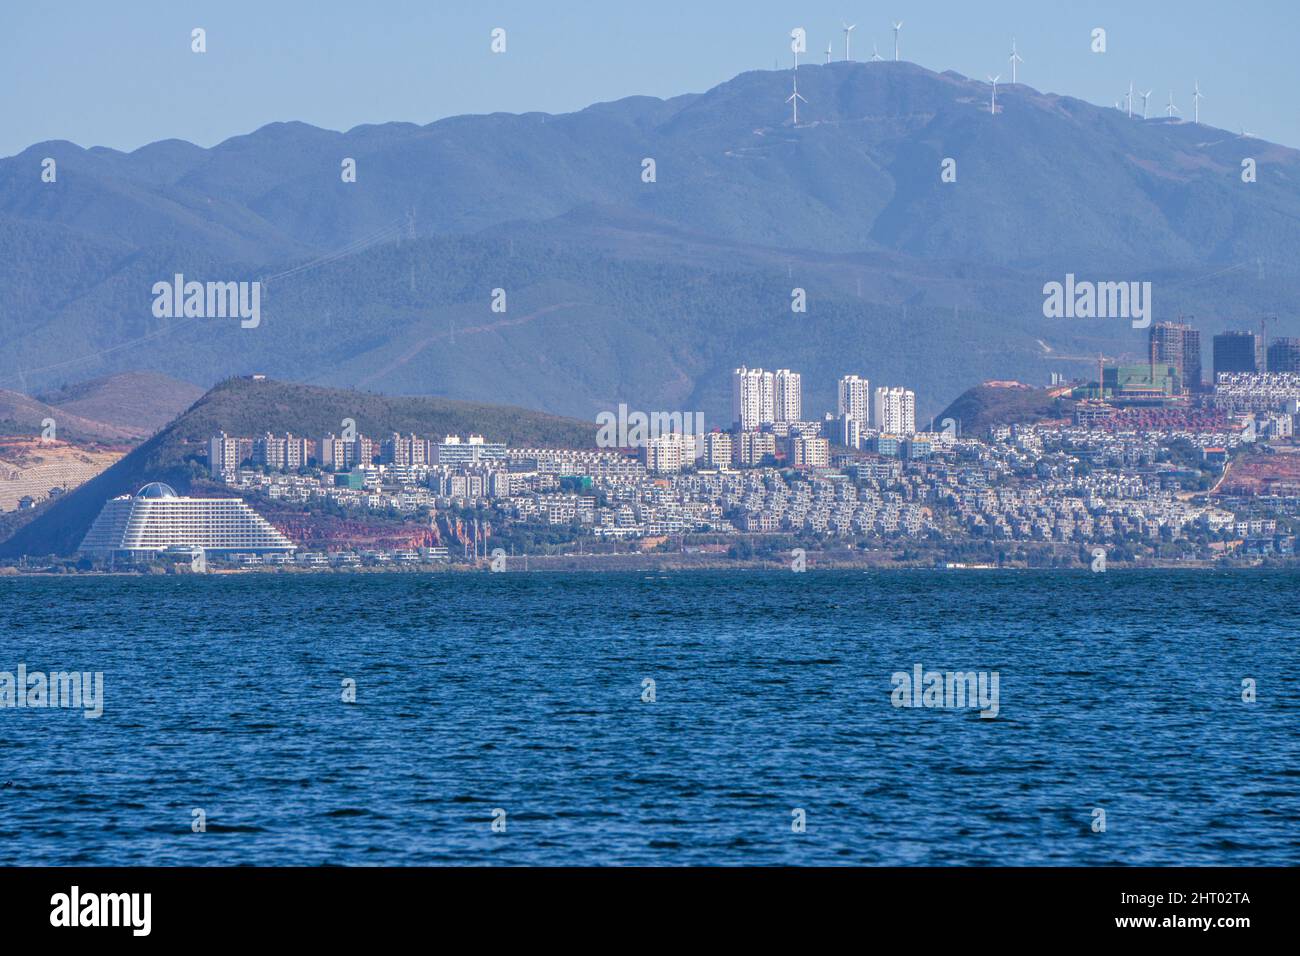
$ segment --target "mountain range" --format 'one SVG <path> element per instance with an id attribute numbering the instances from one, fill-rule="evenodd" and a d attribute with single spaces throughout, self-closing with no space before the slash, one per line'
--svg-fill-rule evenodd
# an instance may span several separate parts
<path id="1" fill-rule="evenodd" d="M 1143 119 L 1023 85 L 1000 85 L 993 114 L 988 84 L 906 63 L 839 63 L 799 67 L 800 125 L 789 114 L 790 71 L 747 72 L 704 93 L 601 103 L 572 114 L 457 116 L 424 126 L 394 123 L 333 132 L 294 122 L 274 124 L 207 149 L 169 139 L 129 153 L 48 141 L 0 162 L 0 388 L 48 391 L 127 369 L 150 369 L 203 386 L 249 370 L 314 384 L 520 405 L 587 420 L 621 402 L 645 410 L 703 410 L 710 425 L 728 423 L 731 369 L 741 364 L 794 368 L 804 373 L 805 418 L 834 408 L 834 379 L 849 372 L 915 388 L 923 419 L 984 378 L 1043 382 L 1052 370 L 1086 376 L 1097 354 L 1143 356 L 1145 334 L 1122 319 L 1044 319 L 1043 284 L 1071 274 L 1100 281 L 1151 280 L 1156 321 L 1190 315 L 1204 335 L 1278 315 L 1272 334 L 1300 334 L 1294 303 L 1300 282 L 1300 152 L 1201 124 Z M 202 281 L 262 280 L 261 324 L 252 330 L 231 319 L 156 319 L 150 289 L 178 273 Z M 40 181 L 45 157 L 57 161 L 56 182 Z M 794 288 L 806 290 L 807 312 L 790 310 Z M 492 311 L 493 289 L 506 290 L 505 312 Z M 339 175 L 347 158 L 356 162 L 356 183 Z M 1255 162 L 1256 182 L 1243 182 L 1243 159 Z"/>

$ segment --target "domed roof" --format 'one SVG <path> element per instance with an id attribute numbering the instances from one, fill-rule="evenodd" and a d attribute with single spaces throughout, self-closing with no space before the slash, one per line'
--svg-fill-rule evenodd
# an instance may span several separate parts
<path id="1" fill-rule="evenodd" d="M 157 482 L 152 482 L 142 487 L 136 494 L 137 498 L 155 499 L 170 498 L 174 498 L 178 497 L 174 489 L 165 483 Z"/>

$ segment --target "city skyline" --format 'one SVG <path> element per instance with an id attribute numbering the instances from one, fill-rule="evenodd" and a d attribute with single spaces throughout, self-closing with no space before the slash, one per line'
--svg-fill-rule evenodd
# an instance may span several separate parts
<path id="1" fill-rule="evenodd" d="M 762 534 L 800 532 L 800 519 L 750 504 L 745 488 L 771 487 L 778 480 L 796 490 L 846 477 L 861 489 L 883 492 L 910 475 L 931 483 L 939 475 L 961 492 L 950 465 L 973 454 L 994 463 L 1008 441 L 1049 489 L 1068 488 L 1053 521 L 1011 524 L 994 515 L 1007 540 L 1104 540 L 1111 531 L 1080 514 L 1098 512 L 1097 494 L 1113 494 L 1113 478 L 1107 476 L 1080 500 L 1080 447 L 1119 442 L 1121 468 L 1134 460 L 1167 461 L 1144 480 L 1150 488 L 1137 498 L 1155 509 L 1129 531 L 1177 542 L 1194 526 L 1202 549 L 1224 546 L 1271 549 L 1288 556 L 1295 545 L 1274 520 L 1241 515 L 1206 496 L 1198 505 L 1180 501 L 1169 489 L 1195 478 L 1204 492 L 1208 473 L 1226 476 L 1231 457 L 1259 441 L 1290 443 L 1300 411 L 1300 371 L 1256 371 L 1255 361 L 1264 351 L 1251 332 L 1237 333 L 1216 344 L 1216 363 L 1247 356 L 1251 367 L 1219 372 L 1209 391 L 1184 374 L 1199 359 L 1194 328 L 1185 323 L 1161 323 L 1150 329 L 1151 364 L 1103 367 L 1101 398 L 1093 381 L 1044 391 L 1074 398 L 1073 420 L 989 427 L 985 434 L 962 433 L 960 422 L 945 419 L 939 432 L 915 432 L 913 395 L 901 386 L 877 386 L 852 373 L 840 378 L 838 414 L 819 420 L 778 419 L 775 408 L 801 412 L 801 376 L 795 371 L 738 367 L 733 374 L 740 416 L 729 431 L 681 431 L 686 416 L 662 416 L 669 431 L 631 429 L 613 445 L 591 449 L 514 448 L 476 433 L 428 438 L 392 430 L 380 441 L 355 430 L 345 438 L 330 432 L 317 439 L 267 431 L 244 437 L 220 432 L 207 441 L 207 469 L 212 482 L 270 502 L 332 502 L 344 508 L 427 516 L 428 528 L 395 549 L 354 551 L 346 539 L 323 552 L 304 549 L 294 563 L 307 567 L 338 569 L 391 561 L 413 564 L 453 560 L 439 531 L 439 515 L 486 508 L 493 516 L 480 540 L 480 517 L 473 518 L 471 543 L 455 523 L 443 523 L 443 532 L 485 560 L 487 530 L 492 524 L 536 521 L 582 528 L 598 542 L 632 541 L 657 534 Z M 244 507 L 238 499 L 180 498 L 168 486 L 157 482 L 107 503 L 78 550 L 90 556 L 109 553 L 108 539 L 134 526 L 134 543 L 115 550 L 136 560 L 224 551 L 244 567 L 290 560 L 255 557 L 267 548 L 204 547 L 183 522 L 164 523 L 147 535 L 148 513 L 137 523 L 124 509 L 209 506 Z M 863 523 L 842 513 L 833 533 L 898 534 L 960 543 L 966 536 L 932 506 L 897 525 L 899 514 Z M 1199 474 L 1168 457 L 1182 441 L 1199 448 Z M 1157 389 L 1152 380 L 1161 351 L 1172 356 Z M 744 408 L 771 411 L 771 421 L 744 421 Z M 661 513 L 665 478 L 680 498 Z M 825 512 L 801 530 L 829 533 Z M 1273 486 L 1300 494 L 1300 473 Z M 987 472 L 970 491 L 986 510 L 981 490 L 995 472 Z M 1135 499 L 1129 494 L 1116 503 L 1127 522 Z M 1278 356 L 1293 357 L 1293 343 L 1283 338 Z M 1018 382 L 994 382 L 994 388 L 1024 389 Z M 283 537 L 269 551 L 294 550 Z M 875 407 L 857 422 L 869 396 Z"/>
<path id="2" fill-rule="evenodd" d="M 1111 507 L 1132 532 L 1175 542 L 1197 535 L 1205 549 L 1218 541 L 1291 553 L 1294 538 L 1280 534 L 1277 520 L 1240 515 L 1211 501 L 1196 505 L 1169 493 L 1168 480 L 1188 481 L 1188 471 L 1172 463 L 1152 473 L 1143 495 L 1122 494 L 1110 505 L 1078 498 L 1078 459 L 1066 466 L 1060 450 L 1102 440 L 1101 448 L 1124 449 L 1119 461 L 1188 439 L 1201 449 L 1202 468 L 1226 470 L 1229 451 L 1260 440 L 1290 440 L 1300 404 L 1300 373 L 1223 373 L 1211 399 L 1218 412 L 1141 419 L 1144 398 L 1136 392 L 1131 438 L 1106 415 L 1085 397 L 1076 406 L 1074 422 L 991 428 L 987 435 L 959 438 L 953 430 L 900 438 L 879 431 L 868 449 L 833 448 L 827 438 L 792 428 L 786 438 L 758 428 L 706 433 L 703 455 L 681 454 L 678 433 L 649 439 L 636 446 L 597 450 L 512 448 L 479 436 L 427 439 L 396 433 L 378 443 L 359 433 L 344 444 L 345 454 L 329 455 L 330 434 L 317 443 L 291 436 L 212 436 L 207 467 L 214 481 L 269 503 L 333 501 L 347 508 L 434 516 L 406 545 L 384 551 L 340 541 L 323 552 L 306 548 L 292 561 L 305 567 L 337 569 L 391 561 L 415 565 L 456 559 L 439 528 L 477 561 L 486 560 L 487 542 L 475 517 L 470 541 L 457 522 L 440 522 L 436 515 L 486 508 L 494 517 L 486 525 L 522 520 L 584 527 L 594 542 L 631 541 L 656 534 L 787 533 L 801 530 L 827 533 L 904 534 L 920 540 L 966 540 L 939 510 L 890 510 L 876 494 L 919 478 L 918 501 L 931 497 L 919 489 L 944 487 L 988 512 L 985 477 L 966 490 L 951 465 L 974 453 L 991 465 L 1012 449 L 1032 463 L 1047 495 L 1023 517 L 989 514 L 1007 541 L 1105 541 L 1119 526 L 1095 521 Z M 185 523 L 162 523 L 151 533 L 147 515 L 116 554 L 134 559 L 213 553 L 246 567 L 289 560 L 255 557 L 263 551 L 293 551 L 285 538 L 256 547 L 193 537 Z M 131 522 L 123 509 L 182 507 L 245 507 L 238 498 L 180 498 L 166 486 L 153 482 L 137 493 L 108 502 L 78 551 L 92 556 L 110 553 L 110 526 L 119 537 Z M 804 477 L 778 479 L 799 497 L 806 482 L 827 505 L 819 517 L 788 516 L 779 498 L 757 507 L 750 490 L 770 489 L 784 467 Z M 1103 472 L 1087 497 L 1115 495 L 1114 478 Z M 850 477 L 861 491 L 848 499 L 834 489 L 836 475 Z M 438 449 L 484 449 L 489 454 L 458 454 L 442 462 Z M 660 482 L 666 478 L 675 484 L 676 505 L 665 503 Z M 902 389 L 880 388 L 877 398 L 896 402 Z M 1138 502 L 1148 513 L 1138 524 L 1128 525 Z M 1050 505 L 1057 517 L 1042 525 L 1041 508 Z M 743 501 L 746 513 L 723 518 Z M 862 512 L 858 495 L 875 504 Z M 1299 473 L 1289 493 L 1300 493 Z M 301 444 L 300 458 L 287 452 Z"/>

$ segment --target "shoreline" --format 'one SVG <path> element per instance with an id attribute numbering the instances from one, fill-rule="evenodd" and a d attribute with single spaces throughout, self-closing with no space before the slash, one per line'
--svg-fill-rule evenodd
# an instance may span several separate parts
<path id="1" fill-rule="evenodd" d="M 108 570 L 0 568 L 0 578 L 56 578 L 111 577 L 168 578 L 200 576 L 295 575 L 365 575 L 529 574 L 666 572 L 679 573 L 730 571 L 761 573 L 811 573 L 833 571 L 944 573 L 1030 572 L 1071 574 L 1146 571 L 1294 571 L 1300 569 L 1300 558 L 1270 563 L 1258 560 L 1223 563 L 1205 561 L 1113 562 L 1102 572 L 1093 572 L 1084 564 L 1069 567 L 1033 566 L 1023 563 L 996 565 L 874 561 L 849 561 L 808 554 L 803 572 L 793 572 L 789 562 L 750 560 L 730 560 L 707 557 L 696 560 L 683 559 L 681 555 L 529 556 L 525 563 L 522 558 L 510 559 L 505 569 L 493 573 L 487 563 L 413 566 L 303 567 L 292 565 L 230 568 L 211 568 L 205 572 L 176 569 Z"/>

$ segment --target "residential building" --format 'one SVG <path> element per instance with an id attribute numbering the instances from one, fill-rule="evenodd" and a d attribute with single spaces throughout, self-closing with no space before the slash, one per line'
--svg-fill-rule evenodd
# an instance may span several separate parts
<path id="1" fill-rule="evenodd" d="M 318 453 L 317 458 L 319 466 L 325 469 L 340 470 L 345 467 L 345 440 L 337 437 L 331 433 L 321 438 L 317 445 Z"/>
<path id="2" fill-rule="evenodd" d="M 868 380 L 855 375 L 847 375 L 839 379 L 837 389 L 837 413 L 839 417 L 850 416 L 858 423 L 858 428 L 866 428 L 871 423 L 869 418 L 871 399 Z"/>
<path id="3" fill-rule="evenodd" d="M 851 414 L 842 414 L 838 420 L 840 427 L 840 444 L 853 449 L 860 449 L 862 441 L 863 423 Z"/>
<path id="4" fill-rule="evenodd" d="M 763 425 L 772 423 L 775 419 L 774 375 L 760 368 L 750 369 L 743 366 L 733 371 L 732 419 L 736 427 L 743 431 L 758 429 Z"/>
<path id="5" fill-rule="evenodd" d="M 933 433 L 917 433 L 903 442 L 902 453 L 907 459 L 912 460 L 929 458 L 942 441 L 941 435 Z"/>
<path id="6" fill-rule="evenodd" d="M 440 443 L 431 443 L 430 463 L 434 465 L 458 466 L 505 459 L 507 454 L 506 444 L 502 443 L 488 442 L 480 435 L 471 434 L 463 441 L 459 436 L 449 435 Z"/>
<path id="7" fill-rule="evenodd" d="M 776 454 L 776 436 L 768 432 L 750 431 L 743 431 L 733 435 L 733 463 L 742 467 L 756 467 L 762 464 L 765 459 L 774 459 Z"/>
<path id="8" fill-rule="evenodd" d="M 287 434 L 282 438 L 269 433 L 253 440 L 251 457 L 254 465 L 276 470 L 294 470 L 304 467 L 311 456 L 313 450 L 309 440 Z"/>
<path id="9" fill-rule="evenodd" d="M 1219 376 L 1214 388 L 1215 406 L 1229 412 L 1264 411 L 1282 411 L 1300 399 L 1300 373 L 1271 373 L 1225 373 Z"/>
<path id="10" fill-rule="evenodd" d="M 902 452 L 903 439 L 898 435 L 881 433 L 876 436 L 872 443 L 872 450 L 883 456 L 892 457 L 898 457 Z"/>
<path id="11" fill-rule="evenodd" d="M 694 437 L 671 432 L 648 440 L 641 450 L 642 458 L 647 472 L 654 474 L 670 474 L 680 472 L 684 466 L 690 466 L 694 460 Z"/>
<path id="12" fill-rule="evenodd" d="M 781 369 L 773 373 L 773 422 L 800 422 L 802 418 L 801 374 L 787 369 Z"/>
<path id="13" fill-rule="evenodd" d="M 210 439 L 208 459 L 210 476 L 215 479 L 234 474 L 242 462 L 239 452 L 239 439 L 228 437 L 224 431 Z"/>
<path id="14" fill-rule="evenodd" d="M 829 441 L 821 437 L 808 437 L 800 435 L 796 435 L 789 440 L 789 453 L 790 463 L 797 468 L 825 468 L 829 466 Z"/>
<path id="15" fill-rule="evenodd" d="M 367 467 L 374 463 L 374 448 L 372 440 L 360 434 L 351 439 L 338 438 L 331 433 L 323 437 L 317 444 L 317 460 L 321 468 L 336 470 L 346 470 L 356 467 Z"/>
<path id="16" fill-rule="evenodd" d="M 429 444 L 427 440 L 419 438 L 413 434 L 405 437 L 395 432 L 382 443 L 381 456 L 386 464 L 402 466 L 424 465 L 428 463 L 429 453 Z"/>
<path id="17" fill-rule="evenodd" d="M 907 436 L 915 433 L 915 392 L 901 387 L 878 387 L 875 392 L 874 427 L 882 433 L 900 436 Z"/>
<path id="18" fill-rule="evenodd" d="M 733 446 L 732 434 L 717 431 L 704 434 L 703 466 L 710 468 L 729 468 L 732 462 Z"/>

